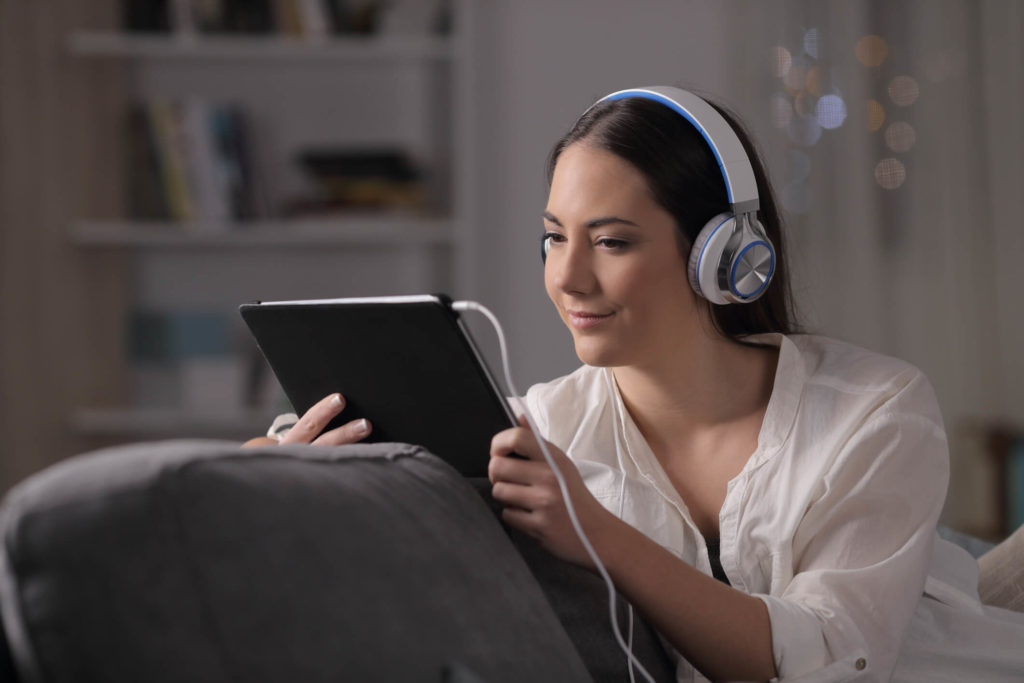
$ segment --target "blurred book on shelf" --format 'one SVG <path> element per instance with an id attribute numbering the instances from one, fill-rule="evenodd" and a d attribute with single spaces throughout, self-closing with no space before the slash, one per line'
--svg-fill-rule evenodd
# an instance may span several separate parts
<path id="1" fill-rule="evenodd" d="M 248 118 L 239 107 L 190 98 L 182 101 L 151 99 L 133 106 L 128 115 L 125 174 L 128 188 L 128 213 L 130 218 L 144 220 L 170 220 L 227 226 L 231 221 L 244 220 L 267 214 L 253 161 Z"/>
<path id="2" fill-rule="evenodd" d="M 451 13 L 449 0 L 122 0 L 121 13 L 123 30 L 130 32 L 192 34 L 277 34 L 303 38 L 313 38 L 334 35 L 367 35 L 385 32 L 428 34 L 443 34 L 448 32 Z"/>
<path id="3" fill-rule="evenodd" d="M 404 151 L 392 148 L 357 148 L 353 149 L 312 149 L 299 152 L 297 162 L 313 181 L 316 189 L 315 195 L 291 198 L 283 209 L 286 216 L 298 216 L 348 211 L 353 212 L 391 210 L 395 211 L 426 212 L 428 204 L 421 171 Z"/>
<path id="4" fill-rule="evenodd" d="M 176 409 L 191 414 L 219 415 L 272 410 L 280 404 L 279 393 L 262 356 L 234 318 L 219 311 L 205 310 L 172 311 L 148 309 L 133 310 L 127 321 L 126 338 L 132 381 L 131 403 L 137 408 Z"/>

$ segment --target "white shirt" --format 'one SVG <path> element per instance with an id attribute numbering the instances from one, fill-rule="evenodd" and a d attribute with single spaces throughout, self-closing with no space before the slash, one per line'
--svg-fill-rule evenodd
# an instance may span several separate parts
<path id="1" fill-rule="evenodd" d="M 751 337 L 752 342 L 780 346 L 777 373 L 755 452 L 729 486 L 719 517 L 721 563 L 733 587 L 764 600 L 769 612 L 775 661 L 780 680 L 821 681 L 957 681 L 1024 680 L 1024 615 L 980 605 L 977 595 L 977 563 L 969 554 L 935 535 L 949 475 L 946 437 L 933 391 L 924 374 L 908 364 L 823 337 L 775 335 Z M 625 408 L 611 370 L 584 366 L 568 376 L 530 388 L 525 401 L 544 436 L 572 457 L 592 494 L 609 510 L 694 567 L 711 574 L 706 544 L 682 501 Z M 706 680 L 679 656 L 678 681 Z"/>

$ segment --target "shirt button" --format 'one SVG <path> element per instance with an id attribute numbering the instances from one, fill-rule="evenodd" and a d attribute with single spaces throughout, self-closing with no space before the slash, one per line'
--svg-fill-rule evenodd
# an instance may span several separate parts
<path id="1" fill-rule="evenodd" d="M 855 668 L 860 671 L 865 669 L 867 665 L 866 659 L 862 658 L 858 658 L 855 663 Z"/>

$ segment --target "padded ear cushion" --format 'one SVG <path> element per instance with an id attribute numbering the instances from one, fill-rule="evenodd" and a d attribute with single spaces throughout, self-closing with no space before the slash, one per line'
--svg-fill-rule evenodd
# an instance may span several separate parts
<path id="1" fill-rule="evenodd" d="M 717 271 L 726 245 L 735 225 L 735 216 L 730 213 L 721 213 L 712 218 L 699 233 L 691 249 L 688 264 L 688 277 L 692 288 L 699 295 L 716 304 L 726 304 L 730 302 L 722 295 L 717 282 Z"/>

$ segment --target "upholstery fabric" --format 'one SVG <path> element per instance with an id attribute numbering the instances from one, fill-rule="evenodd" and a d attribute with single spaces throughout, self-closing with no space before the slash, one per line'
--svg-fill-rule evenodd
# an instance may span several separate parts
<path id="1" fill-rule="evenodd" d="M 559 560 L 542 548 L 536 540 L 521 532 L 507 528 L 511 539 L 537 580 L 595 682 L 631 681 L 626 657 L 617 643 L 611 630 L 607 588 L 599 576 L 581 567 Z M 633 621 L 632 652 L 656 682 L 674 682 L 676 678 L 673 664 L 654 629 L 634 610 Z M 629 603 L 620 595 L 616 595 L 616 614 L 623 638 L 629 639 Z M 491 486 L 487 479 L 471 479 L 473 484 L 497 515 L 502 508 L 490 495 Z M 634 680 L 643 680 L 639 672 L 634 670 Z"/>
<path id="2" fill-rule="evenodd" d="M 284 446 L 245 450 L 230 442 L 171 441 L 122 447 L 73 458 L 30 479 L 7 495 L 0 517 L 3 551 L 0 555 L 0 605 L 13 656 L 27 681 L 421 681 L 585 681 L 591 679 L 539 586 L 486 505 L 460 475 L 437 458 L 412 445 L 380 444 L 334 447 Z"/>

